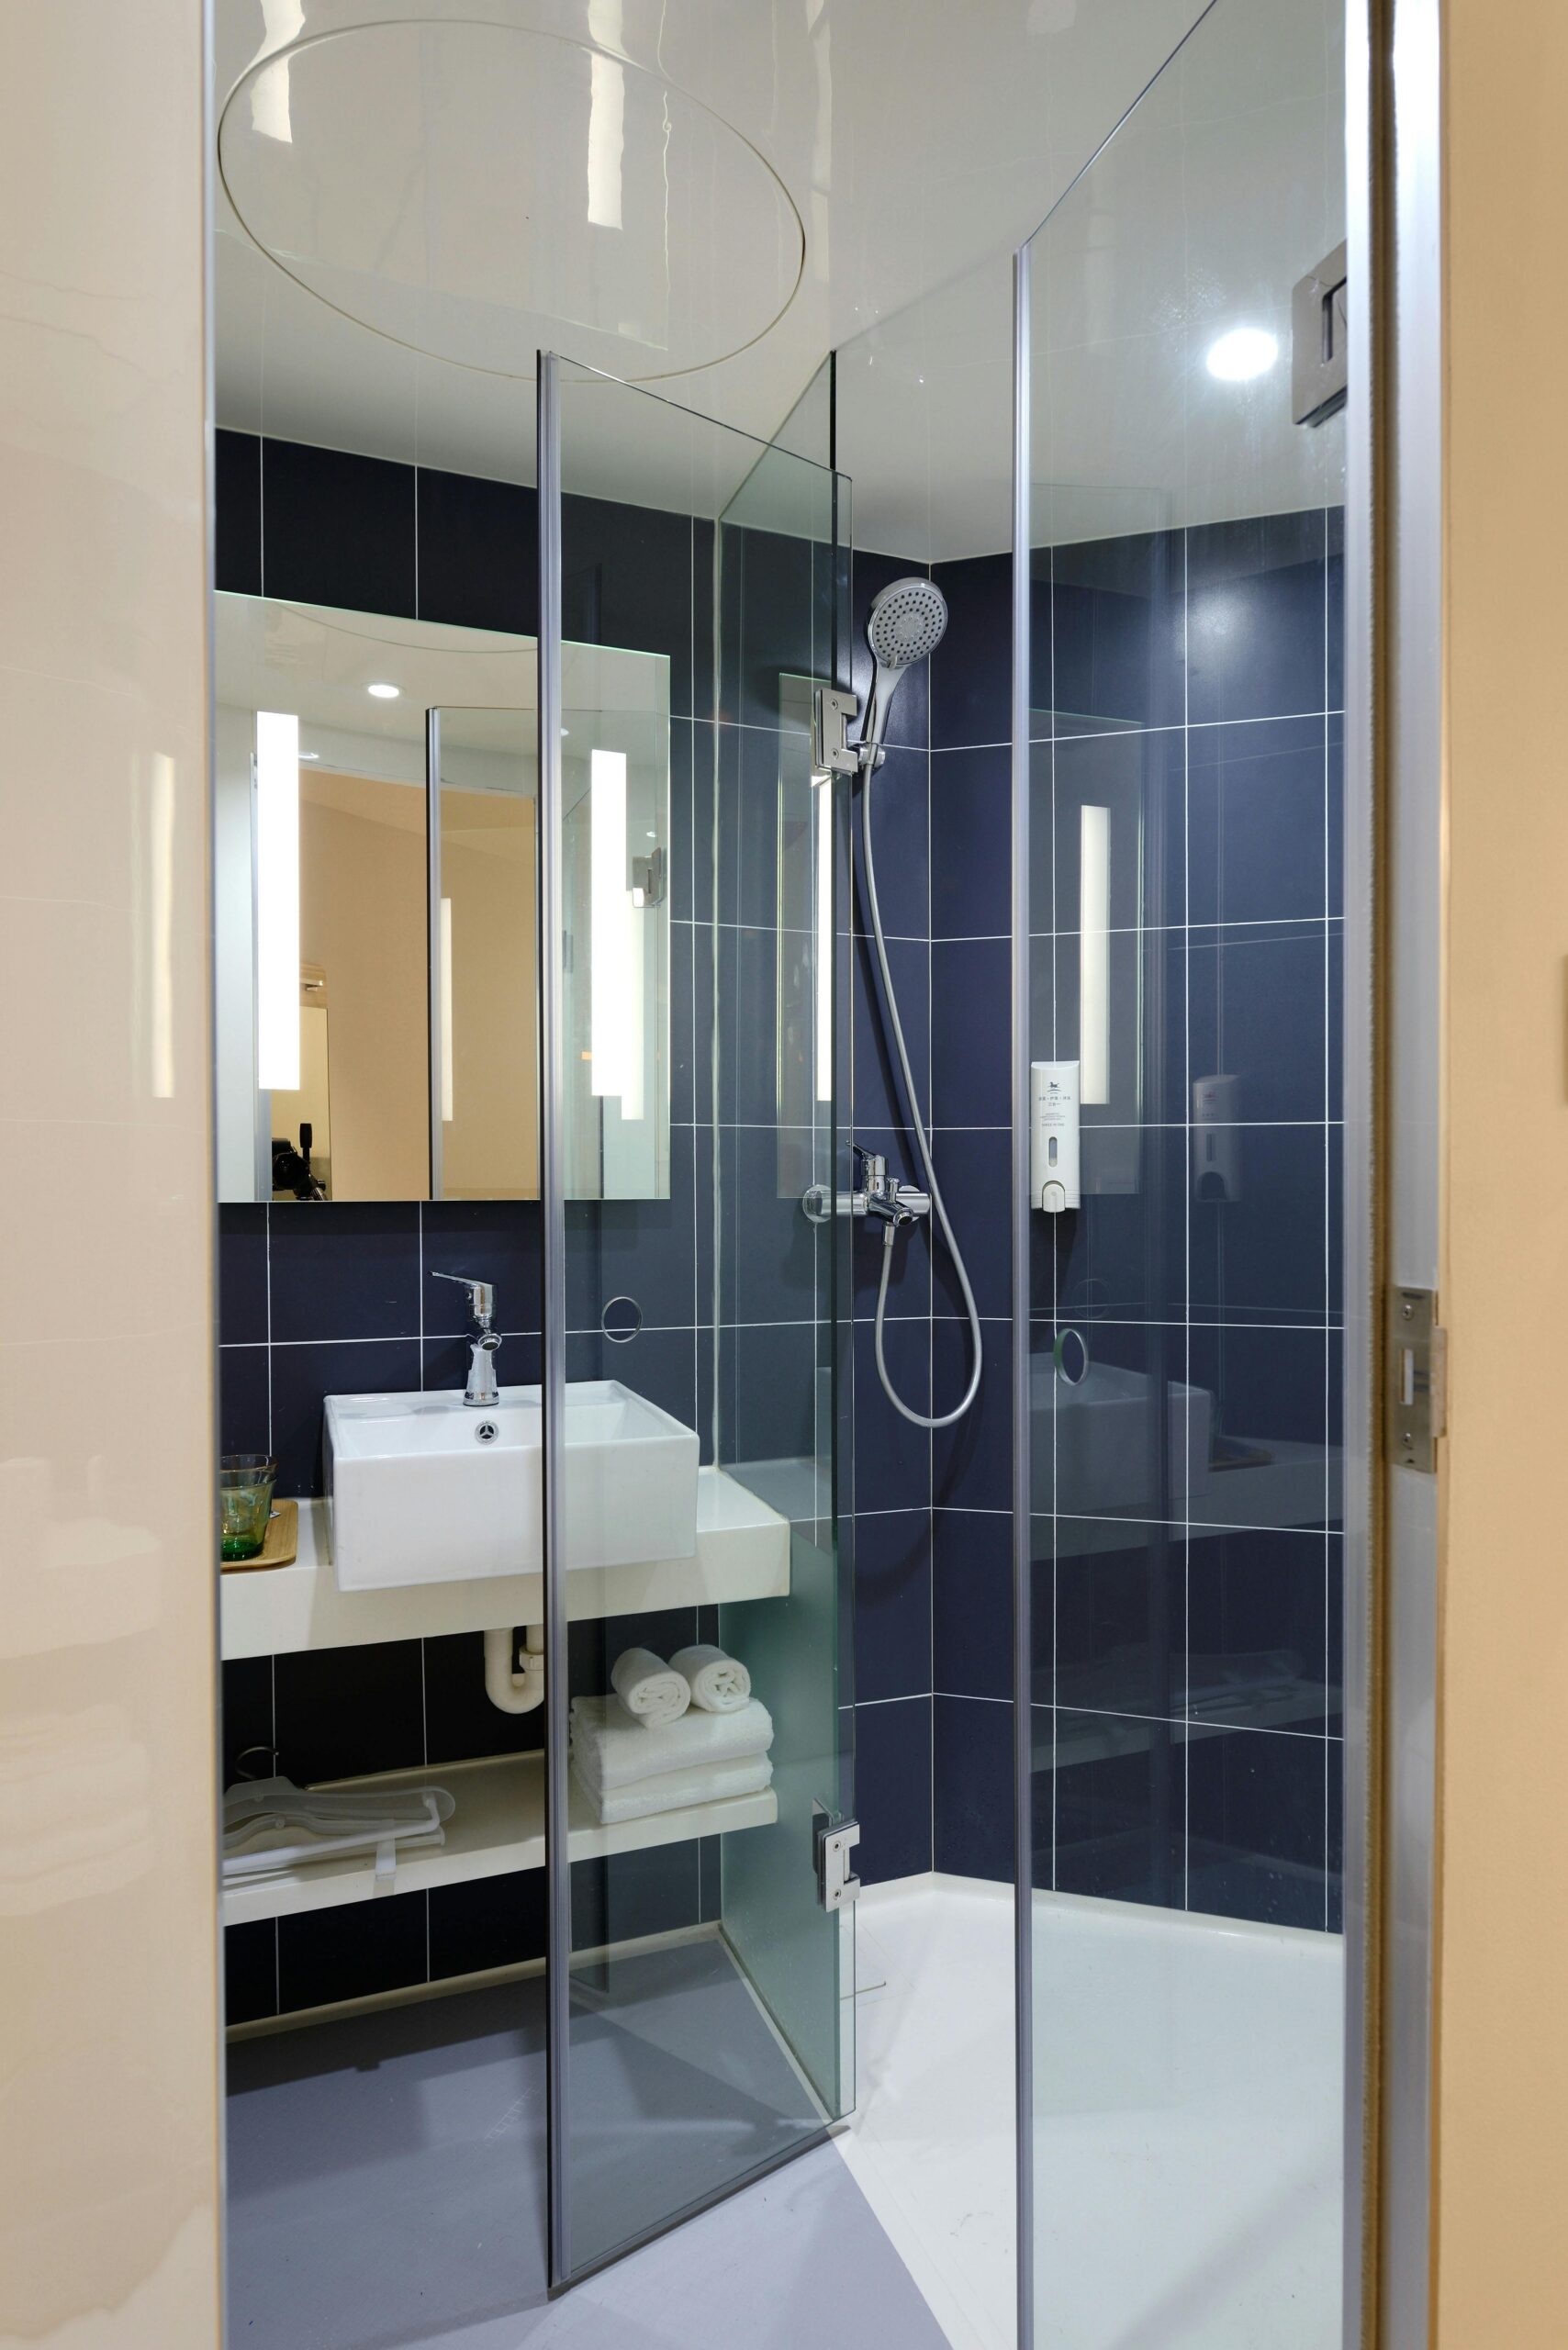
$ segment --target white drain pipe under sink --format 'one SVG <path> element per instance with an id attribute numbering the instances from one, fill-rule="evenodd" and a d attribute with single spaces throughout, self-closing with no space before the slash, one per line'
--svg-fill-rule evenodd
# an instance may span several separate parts
<path id="1" fill-rule="evenodd" d="M 486 1693 L 491 1704 L 508 1714 L 522 1714 L 538 1708 L 544 1697 L 543 1626 L 529 1625 L 523 1628 L 524 1651 L 522 1673 L 513 1671 L 514 1627 L 509 1626 L 484 1631 Z"/>

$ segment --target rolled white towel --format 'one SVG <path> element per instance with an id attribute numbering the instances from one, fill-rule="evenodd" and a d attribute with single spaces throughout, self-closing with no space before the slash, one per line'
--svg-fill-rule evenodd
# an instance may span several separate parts
<path id="1" fill-rule="evenodd" d="M 648 1650 L 635 1647 L 622 1653 L 613 1665 L 610 1677 L 615 1693 L 628 1716 L 648 1729 L 674 1722 L 686 1713 L 691 1702 L 691 1690 L 685 1678 Z"/>
<path id="2" fill-rule="evenodd" d="M 692 1705 L 700 1710 L 716 1714 L 733 1713 L 745 1707 L 751 1697 L 751 1678 L 745 1666 L 713 1644 L 699 1644 L 683 1649 L 670 1659 L 670 1669 L 681 1674 L 690 1686 Z"/>
<path id="3" fill-rule="evenodd" d="M 573 1772 L 601 1825 L 609 1825 L 648 1817 L 729 1796 L 760 1792 L 771 1783 L 772 1766 L 767 1755 L 667 1773 L 610 1790 L 599 1789 L 586 1776 L 574 1756 Z"/>
<path id="4" fill-rule="evenodd" d="M 766 1755 L 773 1738 L 773 1723 L 767 1709 L 756 1699 L 732 1714 L 717 1715 L 690 1711 L 678 1720 L 644 1728 L 628 1718 L 617 1698 L 583 1695 L 571 1701 L 569 1745 L 581 1773 L 592 1784 L 608 1791 L 668 1772 Z"/>

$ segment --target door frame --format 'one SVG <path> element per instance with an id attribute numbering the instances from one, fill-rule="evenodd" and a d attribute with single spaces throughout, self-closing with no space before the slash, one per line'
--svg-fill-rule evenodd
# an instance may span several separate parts
<path id="1" fill-rule="evenodd" d="M 1346 1884 L 1347 1975 L 1345 2341 L 1396 2350 L 1428 2340 L 1432 2194 L 1439 1491 L 1437 1474 L 1384 1460 L 1383 1301 L 1394 1285 L 1438 1291 L 1439 1250 L 1443 809 L 1441 0 L 1347 0 L 1350 348 L 1367 356 L 1351 373 L 1346 547 L 1346 744 L 1347 808 L 1346 967 L 1355 947 L 1369 985 L 1363 1008 L 1346 1001 L 1347 1337 L 1358 1315 L 1362 1343 L 1347 1352 L 1346 1395 L 1367 1450 L 1348 1487 L 1366 1511 L 1361 1543 L 1365 1581 L 1347 1618 Z M 1350 1285 L 1352 1176 L 1361 1268 Z M 1371 1039 L 1351 1060 L 1352 1025 L 1361 1016 Z"/>

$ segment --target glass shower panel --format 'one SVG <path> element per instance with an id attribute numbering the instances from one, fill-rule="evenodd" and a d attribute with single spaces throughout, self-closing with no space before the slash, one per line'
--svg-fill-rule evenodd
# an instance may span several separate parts
<path id="1" fill-rule="evenodd" d="M 1342 15 L 1324 0 L 1219 0 L 1036 234 L 1030 246 L 1030 1055 L 1077 1065 L 1081 1098 L 1081 1203 L 1030 1218 L 1034 2289 L 1036 2339 L 1092 2350 L 1142 2338 L 1208 2350 L 1230 2342 L 1328 2350 L 1341 2340 L 1340 1527 L 1340 585 L 1343 425 L 1294 388 L 1321 322 L 1293 323 L 1293 291 L 1344 239 Z"/>
<path id="2" fill-rule="evenodd" d="M 813 775 L 810 716 L 813 685 L 834 682 L 844 486 L 818 465 L 559 362 L 561 612 L 573 666 L 599 641 L 657 655 L 666 685 L 662 774 L 643 773 L 591 695 L 568 690 L 561 714 L 566 1102 L 587 1069 L 621 1177 L 599 1184 L 579 1149 L 563 1204 L 566 1373 L 563 1543 L 553 1590 L 568 1620 L 568 1683 L 551 1708 L 552 1757 L 566 1777 L 570 1924 L 553 1998 L 554 2273 L 577 2277 L 812 2143 L 848 2101 L 839 2024 L 846 1944 L 816 1888 L 817 1827 L 840 1810 L 840 1571 L 833 1507 L 835 1225 L 806 1209 L 834 1194 L 834 790 Z M 637 943 L 651 886 L 666 894 L 668 983 L 653 1029 Z M 706 1647 L 722 1651 L 749 1674 L 750 1696 L 725 1712 L 685 1700 Z M 667 1092 L 666 1164 L 637 1182 L 637 1128 Z"/>

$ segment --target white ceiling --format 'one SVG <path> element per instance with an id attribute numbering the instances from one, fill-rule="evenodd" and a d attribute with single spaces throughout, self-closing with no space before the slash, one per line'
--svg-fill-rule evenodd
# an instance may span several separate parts
<path id="1" fill-rule="evenodd" d="M 762 439 L 775 433 L 828 351 L 891 319 L 1031 231 L 1201 12 L 1198 0 L 217 0 L 217 103 L 220 121 L 216 353 L 219 423 L 506 479 L 532 477 L 532 351 L 553 346 Z M 910 446 L 872 442 L 856 457 L 857 538 L 890 544 L 908 506 Z M 947 423 L 922 430 L 923 480 L 979 446 L 959 393 Z M 578 447 L 587 476 L 625 442 L 625 410 L 610 406 L 600 442 Z"/>
<path id="2" fill-rule="evenodd" d="M 1326 505 L 1343 498 L 1343 423 L 1305 429 L 1292 420 L 1291 289 L 1344 238 L 1343 12 L 1335 0 L 1220 0 L 1033 239 L 1030 431 L 1032 538 L 1039 545 Z M 1011 542 L 1012 269 L 1004 251 L 882 320 L 839 350 L 839 459 L 853 478 L 856 538 L 922 560 L 1001 550 Z M 1250 383 L 1217 380 L 1206 362 L 1215 340 L 1236 327 L 1259 328 L 1276 339 L 1276 363 Z"/>

